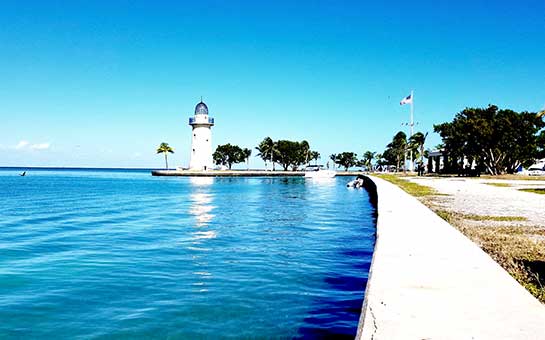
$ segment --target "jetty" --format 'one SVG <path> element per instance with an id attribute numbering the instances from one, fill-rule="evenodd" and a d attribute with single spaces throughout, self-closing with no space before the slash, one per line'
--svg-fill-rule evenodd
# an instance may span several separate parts
<path id="1" fill-rule="evenodd" d="M 366 181 L 368 190 L 377 207 L 377 237 L 359 325 L 357 339 L 541 339 L 545 333 L 545 307 L 524 288 L 487 254 L 452 226 L 421 203 L 398 187 L 380 178 L 368 176 Z"/>
<path id="2" fill-rule="evenodd" d="M 279 170 L 275 171 L 259 170 L 208 170 L 204 171 L 200 170 L 199 171 L 187 170 L 154 170 L 151 172 L 153 176 L 171 176 L 194 177 L 304 177 L 305 173 L 304 171 L 287 171 Z M 337 171 L 336 176 L 355 176 L 359 174 L 363 174 L 363 172 L 357 171 Z"/>

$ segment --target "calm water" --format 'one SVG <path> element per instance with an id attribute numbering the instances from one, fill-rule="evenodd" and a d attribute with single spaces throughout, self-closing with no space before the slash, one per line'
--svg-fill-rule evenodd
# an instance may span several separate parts
<path id="1" fill-rule="evenodd" d="M 348 178 L 338 178 L 328 183 L 316 183 L 300 178 L 158 178 L 141 171 L 32 170 L 23 178 L 13 169 L 0 171 L 0 337 L 65 338 L 288 338 L 351 337 L 355 335 L 374 243 L 374 226 L 373 211 L 365 191 L 345 188 Z"/>

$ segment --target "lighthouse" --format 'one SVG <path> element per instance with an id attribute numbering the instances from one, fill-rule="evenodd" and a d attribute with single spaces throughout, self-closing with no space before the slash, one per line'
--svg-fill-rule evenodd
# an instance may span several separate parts
<path id="1" fill-rule="evenodd" d="M 206 104 L 202 101 L 196 105 L 195 109 L 194 116 L 189 118 L 189 124 L 192 128 L 192 138 L 189 170 L 203 170 L 205 171 L 212 168 L 213 164 L 212 153 L 212 139 L 211 128 L 214 124 L 214 119 L 209 116 L 208 108 Z"/>

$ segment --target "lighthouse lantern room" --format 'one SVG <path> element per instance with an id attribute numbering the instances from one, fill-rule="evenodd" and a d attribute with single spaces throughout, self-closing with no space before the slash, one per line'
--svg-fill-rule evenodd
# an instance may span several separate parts
<path id="1" fill-rule="evenodd" d="M 189 170 L 198 170 L 205 171 L 211 169 L 213 165 L 212 152 L 212 139 L 211 128 L 214 124 L 214 119 L 209 116 L 208 107 L 201 99 L 201 102 L 197 104 L 195 108 L 194 117 L 189 117 L 189 123 L 192 127 L 192 138 Z"/>

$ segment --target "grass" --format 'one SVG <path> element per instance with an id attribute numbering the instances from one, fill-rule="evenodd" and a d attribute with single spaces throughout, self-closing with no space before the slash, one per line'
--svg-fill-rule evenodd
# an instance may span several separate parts
<path id="1" fill-rule="evenodd" d="M 469 220 L 478 221 L 525 221 L 529 220 L 525 217 L 519 216 L 495 216 L 485 215 L 465 214 L 458 214 L 465 219 Z"/>
<path id="2" fill-rule="evenodd" d="M 481 175 L 481 177 L 473 177 L 471 178 L 482 179 L 494 179 L 499 180 L 497 179 L 514 180 L 531 180 L 529 181 L 538 180 L 545 180 L 545 176 L 532 176 L 522 175 L 508 174 L 505 174 L 501 175 Z"/>
<path id="3" fill-rule="evenodd" d="M 414 183 L 406 180 L 402 178 L 402 176 L 390 174 L 377 174 L 374 176 L 381 178 L 390 182 L 398 186 L 405 191 L 410 194 L 416 197 L 419 197 L 435 195 L 441 195 L 437 191 L 429 187 Z"/>
<path id="4" fill-rule="evenodd" d="M 524 189 L 519 189 L 520 191 L 533 193 L 540 194 L 545 194 L 545 188 L 526 188 Z"/>
<path id="5" fill-rule="evenodd" d="M 469 225 L 468 220 L 474 220 L 475 215 L 465 215 L 442 210 L 435 210 L 436 214 L 458 229 L 467 237 L 477 244 L 508 272 L 531 293 L 543 303 L 545 303 L 545 275 L 540 276 L 538 271 L 533 268 L 535 264 L 545 263 L 545 229 L 541 227 L 517 226 L 477 226 Z M 478 216 L 478 220 L 498 220 L 496 219 L 486 219 L 495 216 Z"/>
<path id="6" fill-rule="evenodd" d="M 510 187 L 512 186 L 508 183 L 490 182 L 492 183 L 485 183 L 485 184 L 498 187 Z"/>
<path id="7" fill-rule="evenodd" d="M 438 196 L 443 195 L 432 188 L 407 181 L 403 175 L 381 174 L 377 176 L 398 186 L 408 193 L 416 197 L 431 209 L 439 216 L 455 227 L 485 251 L 513 277 L 532 294 L 543 303 L 545 303 L 545 255 L 545 227 L 539 226 L 522 226 L 513 224 L 523 221 L 527 221 L 527 218 L 520 216 L 497 216 L 466 214 L 447 211 L 436 207 Z M 542 178 L 512 175 L 490 177 L 496 179 L 522 179 L 533 180 Z M 474 221 L 487 222 L 502 222 L 506 224 L 501 226 L 494 225 L 476 226 Z M 537 188 L 535 189 L 521 189 L 525 191 L 545 194 L 545 188 Z M 491 185 L 508 186 L 508 183 L 486 183 Z"/>

